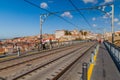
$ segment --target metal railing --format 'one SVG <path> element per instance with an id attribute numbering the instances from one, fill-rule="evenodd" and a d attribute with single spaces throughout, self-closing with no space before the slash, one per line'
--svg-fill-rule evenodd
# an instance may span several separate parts
<path id="1" fill-rule="evenodd" d="M 117 67 L 120 73 L 120 48 L 113 44 L 109 42 L 104 42 L 104 43 L 110 54 Z"/>

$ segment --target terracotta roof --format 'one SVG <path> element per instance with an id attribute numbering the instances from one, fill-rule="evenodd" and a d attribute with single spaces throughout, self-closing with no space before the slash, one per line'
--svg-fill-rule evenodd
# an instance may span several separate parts
<path id="1" fill-rule="evenodd" d="M 4 48 L 0 48 L 0 53 L 5 51 L 5 49 Z"/>

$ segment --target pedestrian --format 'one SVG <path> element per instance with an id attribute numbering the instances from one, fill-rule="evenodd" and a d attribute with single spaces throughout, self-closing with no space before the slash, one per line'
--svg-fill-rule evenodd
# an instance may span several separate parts
<path id="1" fill-rule="evenodd" d="M 17 45 L 18 56 L 20 56 L 20 49 Z"/>
<path id="2" fill-rule="evenodd" d="M 52 48 L 52 42 L 51 37 L 49 41 L 50 47 L 51 50 Z"/>
<path id="3" fill-rule="evenodd" d="M 43 47 L 43 51 L 44 50 L 46 49 L 45 42 L 42 43 Z"/>

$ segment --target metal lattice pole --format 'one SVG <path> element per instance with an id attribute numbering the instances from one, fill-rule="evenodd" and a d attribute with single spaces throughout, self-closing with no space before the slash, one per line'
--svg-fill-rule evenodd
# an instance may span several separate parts
<path id="1" fill-rule="evenodd" d="M 42 50 L 43 45 L 42 47 L 42 15 L 40 15 L 40 47 Z"/>
<path id="2" fill-rule="evenodd" d="M 112 9 L 112 23 L 111 25 L 112 29 L 111 27 L 112 31 L 112 43 L 114 43 L 114 4 L 111 5 Z"/>

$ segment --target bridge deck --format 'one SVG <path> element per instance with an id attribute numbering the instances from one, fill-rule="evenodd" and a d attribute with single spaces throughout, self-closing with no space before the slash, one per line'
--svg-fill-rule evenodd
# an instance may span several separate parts
<path id="1" fill-rule="evenodd" d="M 105 47 L 104 44 L 101 44 L 99 50 L 99 52 L 97 56 L 97 60 L 94 68 L 93 71 L 91 78 L 91 80 L 119 80 L 120 78 L 120 74 L 112 59 Z"/>

